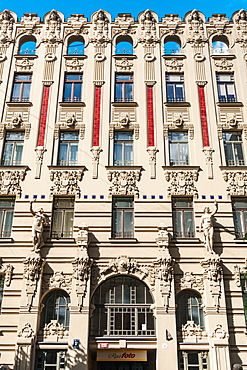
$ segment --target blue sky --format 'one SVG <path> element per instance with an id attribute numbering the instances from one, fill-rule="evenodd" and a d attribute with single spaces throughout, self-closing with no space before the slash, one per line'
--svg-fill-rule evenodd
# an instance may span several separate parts
<path id="1" fill-rule="evenodd" d="M 65 16 L 65 18 L 69 17 L 71 13 L 81 13 L 88 17 L 95 11 L 101 8 L 110 12 L 114 18 L 119 13 L 127 12 L 130 13 L 136 18 L 140 12 L 148 8 L 158 13 L 160 19 L 164 14 L 177 13 L 182 17 L 190 10 L 197 9 L 201 11 L 208 17 L 215 13 L 225 13 L 229 18 L 234 11 L 244 8 L 247 8 L 247 0 L 228 0 L 230 1 L 218 0 L 217 2 L 212 0 L 204 1 L 191 0 L 183 1 L 182 0 L 165 2 L 160 0 L 144 0 L 140 1 L 126 0 L 121 1 L 101 0 L 82 1 L 54 0 L 50 1 L 46 0 L 41 0 L 37 2 L 32 0 L 6 0 L 2 2 L 2 7 L 1 12 L 5 8 L 16 12 L 19 19 L 23 14 L 25 12 L 36 12 L 39 16 L 43 18 L 44 14 L 52 9 L 60 10 Z"/>

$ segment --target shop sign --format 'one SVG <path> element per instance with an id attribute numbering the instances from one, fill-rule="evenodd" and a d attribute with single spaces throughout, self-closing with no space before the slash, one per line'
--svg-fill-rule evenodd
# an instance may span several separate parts
<path id="1" fill-rule="evenodd" d="M 100 343 L 99 346 L 101 348 L 108 348 L 109 347 L 109 343 Z"/>
<path id="2" fill-rule="evenodd" d="M 147 351 L 145 350 L 98 350 L 97 353 L 97 361 L 147 361 Z"/>

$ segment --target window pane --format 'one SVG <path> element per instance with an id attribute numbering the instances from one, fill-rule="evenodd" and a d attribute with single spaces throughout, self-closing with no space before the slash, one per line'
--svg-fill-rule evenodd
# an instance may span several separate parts
<path id="1" fill-rule="evenodd" d="M 173 100 L 174 96 L 174 85 L 172 84 L 167 84 L 167 94 L 168 98 L 172 98 Z"/>
<path id="2" fill-rule="evenodd" d="M 74 165 L 75 164 L 77 163 L 78 151 L 78 145 L 76 144 L 70 144 L 70 159 L 69 157 L 70 163 L 71 161 Z"/>
<path id="3" fill-rule="evenodd" d="M 131 211 L 127 211 L 127 209 L 124 213 L 124 229 L 125 233 L 127 233 L 132 234 L 133 230 L 133 212 Z"/>
<path id="4" fill-rule="evenodd" d="M 174 214 L 174 222 L 175 232 L 178 236 L 182 236 L 182 213 L 179 211 L 175 211 Z"/>
<path id="5" fill-rule="evenodd" d="M 70 83 L 65 83 L 64 90 L 64 100 L 67 100 L 71 99 L 72 93 L 72 84 Z"/>
<path id="6" fill-rule="evenodd" d="M 74 86 L 74 97 L 77 101 L 81 100 L 81 95 L 82 85 L 79 83 L 75 83 Z"/>
<path id="7" fill-rule="evenodd" d="M 13 164 L 21 164 L 23 148 L 23 143 L 16 143 L 15 148 L 15 150 L 13 154 L 14 158 L 13 159 Z"/>
<path id="8" fill-rule="evenodd" d="M 62 212 L 58 210 L 57 212 L 56 209 L 53 213 L 52 233 L 52 236 L 57 237 L 55 236 L 60 236 L 62 229 Z"/>
<path id="9" fill-rule="evenodd" d="M 15 144 L 11 143 L 7 143 L 6 141 L 4 148 L 3 159 L 3 164 L 8 165 L 12 164 L 11 163 L 12 157 L 13 145 Z"/>
<path id="10" fill-rule="evenodd" d="M 25 101 L 29 99 L 30 94 L 30 90 L 31 84 L 29 83 L 24 83 L 23 85 L 22 100 L 26 100 Z"/>
<path id="11" fill-rule="evenodd" d="M 125 158 L 125 165 L 131 165 L 133 162 L 133 147 L 132 143 L 130 144 L 125 144 L 125 154 L 124 152 Z"/>
<path id="12" fill-rule="evenodd" d="M 133 85 L 129 83 L 125 85 L 126 93 L 126 98 L 128 101 L 133 100 Z"/>
<path id="13" fill-rule="evenodd" d="M 5 237 L 9 237 L 11 233 L 13 217 L 13 211 L 9 210 L 10 211 L 6 211 L 5 215 L 5 219 L 4 222 L 5 220 L 3 227 L 3 236 Z"/>
<path id="14" fill-rule="evenodd" d="M 64 226 L 63 224 L 64 230 L 63 234 L 65 237 L 69 237 L 72 236 L 73 226 L 73 211 L 65 211 L 64 222 Z"/>
<path id="15" fill-rule="evenodd" d="M 66 164 L 67 160 L 68 148 L 68 144 L 66 143 L 60 143 L 59 150 L 59 161 L 61 165 L 64 164 Z"/>
<path id="16" fill-rule="evenodd" d="M 122 94 L 123 88 L 123 84 L 119 83 L 116 84 L 115 96 L 116 94 L 116 99 L 120 99 L 119 100 L 123 98 L 123 92 Z"/>
<path id="17" fill-rule="evenodd" d="M 20 93 L 21 85 L 17 83 L 15 83 L 13 87 L 12 96 L 12 100 L 19 101 L 20 97 Z"/>
<path id="18" fill-rule="evenodd" d="M 122 165 L 122 143 L 115 143 L 114 146 L 114 165 Z"/>

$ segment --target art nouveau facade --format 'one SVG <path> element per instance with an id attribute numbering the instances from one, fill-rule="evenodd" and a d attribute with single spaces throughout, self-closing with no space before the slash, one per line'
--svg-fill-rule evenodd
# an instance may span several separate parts
<path id="1" fill-rule="evenodd" d="M 114 20 L 107 11 L 96 11 L 89 20 L 82 14 L 73 14 L 66 21 L 60 12 L 52 10 L 41 19 L 35 14 L 26 14 L 18 21 L 15 12 L 4 10 L 0 15 L 0 246 L 0 361 L 1 369 L 30 370 L 72 369 L 89 370 L 216 370 L 247 369 L 247 347 L 245 310 L 247 287 L 245 276 L 246 267 L 247 187 L 247 85 L 247 12 L 237 10 L 229 20 L 224 14 L 215 14 L 207 20 L 203 14 L 196 10 L 188 12 L 183 19 L 176 14 L 167 14 L 160 21 L 157 14 L 148 10 L 141 12 L 136 20 L 129 14 L 120 14 Z"/>

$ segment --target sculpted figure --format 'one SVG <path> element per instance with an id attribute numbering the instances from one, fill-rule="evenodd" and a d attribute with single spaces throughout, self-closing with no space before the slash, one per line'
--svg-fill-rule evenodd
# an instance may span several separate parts
<path id="1" fill-rule="evenodd" d="M 43 243 L 42 237 L 44 225 L 46 225 L 46 219 L 44 213 L 43 208 L 41 208 L 36 212 L 33 211 L 32 203 L 35 201 L 30 201 L 30 211 L 34 217 L 33 216 L 32 234 L 33 250 L 36 252 L 40 251 L 41 247 L 42 247 Z"/>
<path id="2" fill-rule="evenodd" d="M 101 9 L 97 14 L 94 20 L 94 30 L 96 37 L 99 40 L 97 41 L 101 41 L 106 40 L 104 39 L 108 37 L 108 22 L 109 22 L 105 14 Z"/>
<path id="3" fill-rule="evenodd" d="M 203 231 L 204 235 L 204 242 L 207 252 L 212 253 L 210 254 L 214 253 L 213 248 L 214 227 L 213 222 L 213 218 L 216 213 L 218 210 L 218 205 L 216 201 L 215 202 L 215 208 L 214 212 L 211 212 L 209 207 L 205 207 L 203 215 L 201 217 L 199 228 L 200 231 Z"/>
<path id="4" fill-rule="evenodd" d="M 4 43 L 5 42 L 11 40 L 14 19 L 13 18 L 8 10 L 6 10 L 2 12 L 0 16 L 0 41 Z"/>

